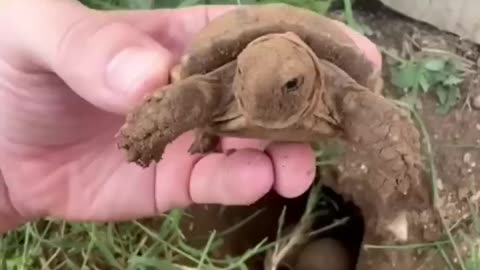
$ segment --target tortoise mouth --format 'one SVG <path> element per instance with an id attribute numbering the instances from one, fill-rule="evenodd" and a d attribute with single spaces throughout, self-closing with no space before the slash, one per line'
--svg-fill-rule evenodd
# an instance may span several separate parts
<path id="1" fill-rule="evenodd" d="M 256 126 L 268 129 L 283 129 L 291 127 L 301 122 L 304 117 L 310 112 L 310 106 L 306 102 L 304 106 L 299 107 L 295 106 L 285 107 L 280 104 L 276 104 L 267 101 L 263 102 L 257 101 L 253 103 L 251 99 L 248 101 L 244 101 L 241 95 L 237 97 L 239 109 L 248 122 Z"/>
<path id="2" fill-rule="evenodd" d="M 267 119 L 264 117 L 260 117 L 253 115 L 246 115 L 247 120 L 257 126 L 268 129 L 283 129 L 291 127 L 297 123 L 297 119 L 292 117 L 288 118 L 275 118 Z"/>
<path id="3" fill-rule="evenodd" d="M 281 112 L 269 111 L 264 108 L 250 108 L 253 106 L 249 106 L 245 107 L 240 101 L 240 106 L 243 113 L 248 122 L 256 126 L 267 129 L 283 129 L 291 127 L 300 121 L 300 117 L 303 113 L 291 114 L 285 112 Z M 270 105 L 266 104 L 262 107 L 267 107 Z"/>

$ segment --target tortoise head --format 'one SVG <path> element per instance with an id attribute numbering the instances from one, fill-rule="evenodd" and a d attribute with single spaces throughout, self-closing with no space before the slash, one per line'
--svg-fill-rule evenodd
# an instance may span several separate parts
<path id="1" fill-rule="evenodd" d="M 314 56 L 310 49 L 294 33 L 285 33 L 283 34 L 271 34 L 260 37 L 249 44 L 237 58 L 237 69 L 233 84 L 233 88 L 242 114 L 254 124 L 266 128 L 283 128 L 291 126 L 299 121 L 308 111 L 314 101 L 316 82 L 318 74 Z"/>

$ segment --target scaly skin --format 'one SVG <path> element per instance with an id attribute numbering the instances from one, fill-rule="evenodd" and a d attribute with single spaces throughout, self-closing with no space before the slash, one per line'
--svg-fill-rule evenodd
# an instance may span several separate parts
<path id="1" fill-rule="evenodd" d="M 159 161 L 167 144 L 185 132 L 200 127 L 208 125 L 221 104 L 225 89 L 231 79 L 235 66 L 235 61 L 209 74 L 192 76 L 186 79 L 157 90 L 145 99 L 143 103 L 128 115 L 126 122 L 117 135 L 118 147 L 126 150 L 129 162 L 134 162 L 143 167 L 149 166 L 152 161 Z"/>
<path id="2" fill-rule="evenodd" d="M 398 216 L 402 211 L 421 210 L 428 209 L 431 202 L 429 190 L 429 183 L 422 178 L 422 168 L 420 134 L 409 115 L 390 100 L 369 90 L 355 81 L 345 72 L 338 67 L 325 60 L 319 60 L 326 89 L 322 104 L 315 109 L 317 115 L 330 115 L 338 124 L 339 130 L 337 136 L 347 142 L 350 149 L 355 149 L 355 153 L 365 158 L 361 161 L 368 168 L 366 173 L 362 175 L 342 175 L 342 179 L 337 179 L 335 184 L 327 184 L 347 198 L 352 199 L 362 210 L 367 222 L 367 230 L 377 236 L 381 234 L 384 240 L 388 239 L 390 233 L 387 228 Z"/>

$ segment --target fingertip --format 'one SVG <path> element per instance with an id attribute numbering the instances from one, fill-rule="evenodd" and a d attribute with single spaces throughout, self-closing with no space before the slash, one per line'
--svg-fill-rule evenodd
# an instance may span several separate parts
<path id="1" fill-rule="evenodd" d="M 190 178 L 194 165 L 202 157 L 198 155 L 190 155 L 188 149 L 193 141 L 194 137 L 192 132 L 186 132 L 180 136 L 174 141 L 166 147 L 163 158 L 156 166 L 155 189 L 155 201 L 157 212 L 161 213 L 170 209 L 187 207 L 192 201 L 189 192 Z"/>
<path id="2" fill-rule="evenodd" d="M 208 21 L 210 21 L 225 14 L 226 13 L 235 9 L 237 9 L 240 7 L 237 5 L 214 5 L 212 6 L 207 6 L 207 11 Z"/>
<path id="3" fill-rule="evenodd" d="M 0 171 L 0 220 L 2 220 L 0 223 L 0 235 L 5 232 L 14 229 L 21 224 L 25 223 L 27 220 L 23 217 L 20 214 L 14 207 L 10 197 L 11 196 L 8 192 L 7 184 L 6 183 L 2 171 Z"/>
<path id="4" fill-rule="evenodd" d="M 192 172 L 190 183 L 190 196 L 194 203 L 200 203 L 230 205 L 248 205 L 254 203 L 271 190 L 274 177 L 272 164 L 270 159 L 265 153 L 251 149 L 243 149 L 234 152 L 228 155 L 220 153 L 211 154 L 202 158 L 195 166 Z"/>
<path id="5" fill-rule="evenodd" d="M 348 26 L 344 23 L 339 21 L 334 20 L 334 23 L 341 27 L 346 34 L 350 36 L 356 45 L 364 52 L 366 56 L 374 65 L 377 71 L 381 70 L 383 63 L 382 55 L 376 44 L 375 44 L 369 39 L 366 36 L 362 35 Z"/>
<path id="6" fill-rule="evenodd" d="M 115 95 L 120 102 L 118 111 L 127 112 L 140 103 L 145 95 L 167 84 L 169 80 L 169 72 L 174 64 L 174 60 L 171 52 L 159 45 L 151 43 L 150 46 L 142 47 L 129 47 L 122 50 L 115 55 L 106 66 L 105 79 L 107 86 Z M 122 105 L 125 107 L 120 107 Z"/>
<path id="7" fill-rule="evenodd" d="M 306 192 L 313 182 L 315 177 L 315 170 L 316 166 L 315 161 L 315 156 L 312 147 L 306 144 L 286 143 L 280 144 L 273 144 L 265 150 L 270 154 L 273 164 L 275 176 L 275 181 L 273 186 L 277 193 L 286 198 L 293 198 L 301 195 Z"/>

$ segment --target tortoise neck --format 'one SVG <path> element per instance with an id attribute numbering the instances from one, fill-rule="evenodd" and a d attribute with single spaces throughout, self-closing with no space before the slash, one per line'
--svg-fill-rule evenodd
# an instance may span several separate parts
<path id="1" fill-rule="evenodd" d="M 349 91 L 369 91 L 366 87 L 362 86 L 343 70 L 337 66 L 330 62 L 322 59 L 318 59 L 321 82 L 321 88 L 322 90 L 318 96 L 321 100 L 330 116 L 339 124 L 341 123 L 341 109 L 338 105 L 338 100 L 343 100 L 343 98 Z"/>

